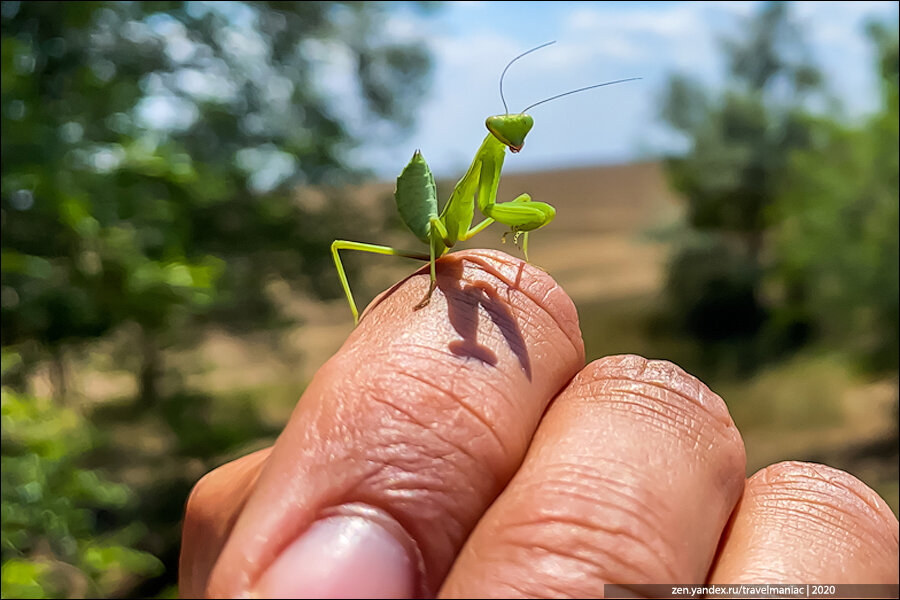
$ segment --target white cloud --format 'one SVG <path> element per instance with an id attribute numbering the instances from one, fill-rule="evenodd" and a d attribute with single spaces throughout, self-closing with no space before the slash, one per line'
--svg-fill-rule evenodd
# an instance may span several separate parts
<path id="1" fill-rule="evenodd" d="M 564 21 L 566 27 L 575 32 L 588 32 L 594 34 L 600 32 L 620 32 L 625 35 L 637 34 L 667 37 L 677 37 L 697 28 L 699 24 L 699 12 L 702 8 L 702 4 L 688 3 L 649 9 L 644 8 L 628 10 L 621 10 L 617 7 L 599 8 L 601 7 L 579 8 L 572 12 Z"/>
<path id="2" fill-rule="evenodd" d="M 428 30 L 428 24 L 419 15 L 406 11 L 395 11 L 388 15 L 383 26 L 383 32 L 385 37 L 389 38 L 409 40 L 414 39 L 424 38 L 423 31 Z"/>

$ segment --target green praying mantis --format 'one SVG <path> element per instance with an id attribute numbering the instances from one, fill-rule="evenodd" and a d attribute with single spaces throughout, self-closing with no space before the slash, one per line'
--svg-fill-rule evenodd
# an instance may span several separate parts
<path id="1" fill-rule="evenodd" d="M 507 148 L 517 154 L 523 147 L 525 138 L 533 126 L 533 118 L 525 112 L 550 100 L 592 89 L 638 79 L 629 78 L 588 86 L 553 96 L 532 104 L 517 114 L 510 114 L 503 93 L 503 78 L 512 64 L 529 54 L 556 42 L 548 42 L 518 55 L 507 64 L 500 77 L 500 93 L 505 113 L 486 118 L 487 134 L 465 175 L 459 180 L 449 200 L 439 213 L 434 176 L 421 153 L 418 149 L 397 179 L 395 198 L 400 216 L 405 224 L 429 249 L 428 253 L 403 250 L 380 245 L 336 239 L 331 246 L 334 262 L 356 324 L 359 320 L 359 314 L 339 254 L 339 250 L 352 250 L 417 259 L 430 262 L 430 287 L 417 309 L 428 304 L 436 286 L 435 261 L 449 251 L 457 242 L 468 240 L 496 221 L 507 226 L 513 235 L 516 244 L 521 234 L 523 254 L 528 261 L 528 233 L 551 223 L 556 213 L 554 207 L 544 202 L 532 201 L 528 194 L 523 194 L 508 202 L 496 203 L 497 190 Z M 472 227 L 476 203 L 484 219 Z"/>

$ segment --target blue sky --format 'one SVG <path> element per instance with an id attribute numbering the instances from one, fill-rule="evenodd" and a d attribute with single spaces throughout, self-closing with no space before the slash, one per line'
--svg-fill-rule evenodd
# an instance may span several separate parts
<path id="1" fill-rule="evenodd" d="M 432 50 L 435 60 L 431 91 L 421 104 L 413 107 L 418 125 L 405 140 L 387 140 L 375 135 L 355 156 L 383 178 L 395 177 L 416 148 L 421 149 L 436 174 L 453 177 L 463 173 L 485 133 L 484 118 L 503 111 L 497 90 L 498 76 L 509 59 L 531 47 L 552 39 L 558 42 L 519 61 L 508 73 L 505 88 L 511 112 L 555 93 L 603 81 L 636 76 L 642 80 L 580 94 L 534 108 L 535 125 L 521 154 L 507 159 L 507 170 L 540 170 L 566 166 L 623 162 L 649 157 L 677 143 L 658 118 L 658 104 L 667 75 L 677 71 L 691 75 L 711 86 L 721 85 L 724 76 L 716 39 L 739 28 L 739 19 L 758 8 L 758 2 L 449 2 L 431 15 L 405 9 L 391 16 L 385 32 L 390 37 L 422 39 Z M 857 117 L 877 107 L 878 96 L 871 49 L 863 33 L 866 19 L 881 18 L 897 24 L 898 2 L 797 2 L 792 8 L 831 90 L 840 98 L 849 114 Z M 323 83 L 339 94 L 346 91 L 353 74 L 343 70 L 338 57 Z M 365 137 L 367 124 L 357 119 L 353 126 Z"/>

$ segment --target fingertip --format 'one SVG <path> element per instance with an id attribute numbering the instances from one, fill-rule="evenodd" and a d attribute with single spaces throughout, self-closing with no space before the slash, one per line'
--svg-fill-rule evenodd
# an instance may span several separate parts
<path id="1" fill-rule="evenodd" d="M 747 494 L 763 502 L 783 505 L 787 502 L 811 503 L 847 515 L 836 522 L 845 524 L 849 534 L 863 527 L 873 534 L 873 540 L 879 540 L 885 547 L 898 546 L 898 520 L 884 499 L 860 479 L 847 472 L 824 464 L 796 461 L 784 461 L 762 468 L 747 481 Z"/>
<path id="2" fill-rule="evenodd" d="M 700 380 L 670 361 L 649 359 L 636 355 L 625 354 L 609 356 L 593 361 L 585 370 L 586 377 L 597 379 L 622 378 L 647 384 L 671 391 L 694 408 L 700 409 L 723 427 L 738 433 L 725 401 Z"/>
<path id="3" fill-rule="evenodd" d="M 489 269 L 512 289 L 517 289 L 526 295 L 538 306 L 550 316 L 580 354 L 583 363 L 584 357 L 584 345 L 577 310 L 573 301 L 563 289 L 548 272 L 533 264 L 500 251 L 488 249 L 477 249 L 459 253 L 464 258 L 479 262 L 484 268 Z"/>
<path id="4" fill-rule="evenodd" d="M 748 479 L 744 495 L 733 517 L 710 580 L 715 583 L 737 583 L 750 582 L 791 583 L 802 580 L 809 583 L 896 583 L 898 575 L 898 521 L 884 500 L 860 480 L 846 472 L 821 464 L 787 461 L 765 467 Z"/>
<path id="5" fill-rule="evenodd" d="M 430 287 L 429 267 L 427 263 L 408 277 L 376 296 L 361 314 L 358 330 L 367 338 L 391 327 L 411 325 L 406 319 L 418 320 L 430 328 L 441 321 L 454 320 L 453 302 L 457 305 L 475 302 L 477 294 L 458 293 L 462 291 L 479 291 L 490 297 L 497 298 L 513 311 L 518 325 L 537 325 L 545 330 L 550 323 L 563 334 L 575 352 L 577 362 L 584 363 L 584 347 L 577 310 L 573 301 L 546 270 L 496 249 L 473 249 L 454 252 L 438 259 L 436 263 L 437 285 L 428 302 L 420 302 Z M 550 353 L 543 359 L 552 360 L 559 357 L 559 353 Z"/>

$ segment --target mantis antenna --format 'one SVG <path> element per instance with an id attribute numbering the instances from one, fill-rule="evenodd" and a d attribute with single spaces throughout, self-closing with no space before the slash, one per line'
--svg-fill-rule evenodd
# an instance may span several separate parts
<path id="1" fill-rule="evenodd" d="M 532 104 L 521 111 L 523 113 L 541 104 L 566 96 L 597 88 L 642 79 L 639 77 L 632 77 L 593 85 L 580 88 L 555 95 Z M 509 68 L 517 61 L 527 55 L 557 42 L 554 40 L 540 45 L 530 49 L 513 58 L 505 67 L 501 74 L 499 84 L 501 98 L 504 108 L 505 114 L 509 115 L 508 106 L 504 95 L 503 86 L 504 78 Z"/>
<path id="2" fill-rule="evenodd" d="M 518 60 L 531 53 L 555 43 L 557 41 L 551 41 L 530 49 L 512 59 L 505 67 L 501 75 L 499 84 L 501 99 L 503 103 L 505 112 L 508 116 L 508 108 L 503 91 L 503 83 L 504 77 L 510 66 Z"/>
<path id="3" fill-rule="evenodd" d="M 520 112 L 524 113 L 534 107 L 547 102 L 566 96 L 592 89 L 612 85 L 642 79 L 639 77 L 633 77 L 624 79 L 616 80 L 584 87 L 573 90 L 552 96 L 532 104 L 525 108 Z"/>

